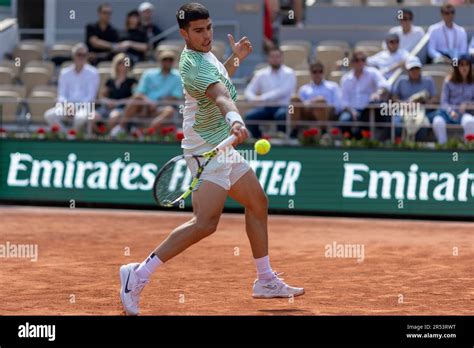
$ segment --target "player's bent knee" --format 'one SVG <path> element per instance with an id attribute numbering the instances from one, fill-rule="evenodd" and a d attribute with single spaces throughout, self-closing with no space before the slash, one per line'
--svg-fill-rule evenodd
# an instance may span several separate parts
<path id="1" fill-rule="evenodd" d="M 217 230 L 218 220 L 216 222 L 214 219 L 210 220 L 199 220 L 198 218 L 194 224 L 194 230 L 197 235 L 200 239 L 204 238 L 212 234 Z"/>

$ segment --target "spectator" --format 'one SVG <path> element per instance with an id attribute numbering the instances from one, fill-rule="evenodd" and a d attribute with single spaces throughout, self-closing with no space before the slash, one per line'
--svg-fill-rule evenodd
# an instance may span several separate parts
<path id="1" fill-rule="evenodd" d="M 299 28 L 304 28 L 303 16 L 304 18 L 305 0 L 281 0 L 279 1 L 282 14 L 282 21 L 281 21 L 283 25 L 295 25 Z"/>
<path id="2" fill-rule="evenodd" d="M 298 110 L 293 116 L 294 119 L 313 120 L 327 121 L 333 116 L 341 111 L 341 91 L 337 83 L 330 81 L 324 80 L 324 66 L 319 60 L 310 64 L 310 71 L 312 79 L 311 83 L 301 86 L 298 92 L 298 97 L 293 101 L 297 102 L 301 102 L 305 104 L 304 110 Z"/>
<path id="3" fill-rule="evenodd" d="M 98 6 L 98 15 L 99 17 L 98 22 L 92 24 L 88 24 L 86 28 L 86 43 L 91 54 L 91 62 L 95 65 L 102 61 L 111 60 L 113 56 L 113 51 L 121 49 L 117 44 L 119 37 L 117 30 L 110 24 L 110 20 L 112 13 L 112 9 L 111 5 L 107 3 L 104 3 Z"/>
<path id="4" fill-rule="evenodd" d="M 389 31 L 389 33 L 398 35 L 400 42 L 399 48 L 411 52 L 423 37 L 425 33 L 424 29 L 422 27 L 413 25 L 413 20 L 414 16 L 412 10 L 404 8 L 400 10 L 402 12 L 402 16 L 403 17 L 399 18 L 400 25 L 392 28 Z M 385 49 L 388 47 L 384 41 L 383 48 Z"/>
<path id="5" fill-rule="evenodd" d="M 474 56 L 474 34 L 473 37 L 472 36 L 471 41 L 469 47 L 469 53 L 473 58 Z"/>
<path id="6" fill-rule="evenodd" d="M 453 5 L 449 4 L 444 4 L 441 8 L 442 21 L 433 25 L 429 28 L 430 38 L 428 44 L 428 55 L 432 58 L 434 63 L 449 63 L 451 59 L 456 58 L 461 55 L 467 53 L 467 35 L 465 29 L 454 23 L 455 9 Z"/>
<path id="7" fill-rule="evenodd" d="M 145 61 L 145 54 L 148 50 L 148 39 L 146 34 L 141 28 L 139 11 L 133 10 L 127 14 L 126 25 L 126 32 L 125 36 L 121 39 L 121 44 L 125 49 L 125 51 L 132 61 L 132 65 L 140 61 Z"/>
<path id="8" fill-rule="evenodd" d="M 284 65 L 283 64 L 283 54 L 281 50 L 277 48 L 272 48 L 268 54 L 268 62 L 270 66 L 257 71 L 245 91 L 246 98 L 250 101 L 257 101 L 275 104 L 278 105 L 266 106 L 257 108 L 247 113 L 245 117 L 247 121 L 270 120 L 285 121 L 289 104 L 296 87 L 296 76 L 294 70 Z M 254 138 L 261 138 L 261 131 L 258 125 L 249 123 L 248 128 Z M 278 130 L 284 132 L 286 128 L 284 125 L 278 125 Z"/>
<path id="9" fill-rule="evenodd" d="M 272 0 L 264 0 L 264 18 L 263 22 L 264 36 L 263 35 L 264 43 L 264 51 L 267 52 L 271 49 L 275 48 L 273 28 L 273 24 L 277 12 L 272 7 Z"/>
<path id="10" fill-rule="evenodd" d="M 101 121 L 108 121 L 108 128 L 111 129 L 118 123 L 120 118 L 127 103 L 132 95 L 134 87 L 137 83 L 136 79 L 128 76 L 130 69 L 130 62 L 126 54 L 122 53 L 118 53 L 114 58 L 112 62 L 112 77 L 105 82 L 105 87 L 101 93 L 101 107 L 98 111 Z"/>
<path id="11" fill-rule="evenodd" d="M 71 121 L 68 117 L 72 117 L 73 126 L 76 131 L 80 131 L 87 121 L 95 119 L 95 102 L 99 85 L 99 75 L 96 69 L 87 63 L 88 50 L 86 44 L 80 43 L 73 47 L 72 51 L 73 59 L 73 64 L 63 69 L 60 74 L 58 82 L 58 98 L 56 106 L 46 111 L 45 118 L 49 125 L 57 124 L 63 132 L 67 129 L 63 121 Z"/>
<path id="12" fill-rule="evenodd" d="M 386 35 L 385 42 L 388 49 L 381 51 L 374 55 L 367 58 L 367 64 L 374 67 L 378 68 L 385 78 L 389 79 L 395 70 L 404 65 L 409 53 L 404 49 L 399 48 L 399 38 L 397 34 L 390 33 Z"/>
<path id="13" fill-rule="evenodd" d="M 124 117 L 119 124 L 112 129 L 111 135 L 116 136 L 125 130 L 131 118 L 135 116 L 147 117 L 151 116 L 154 118 L 149 127 L 157 128 L 170 121 L 176 110 L 171 106 L 158 106 L 157 102 L 175 101 L 183 98 L 183 89 L 180 76 L 177 70 L 172 68 L 174 63 L 175 57 L 173 52 L 169 51 L 162 51 L 157 59 L 161 62 L 161 68 L 151 69 L 147 70 L 140 79 L 138 86 L 131 101 L 126 107 L 124 113 Z"/>
<path id="14" fill-rule="evenodd" d="M 464 130 L 464 134 L 474 134 L 474 118 L 472 114 L 474 111 L 474 83 L 471 58 L 467 55 L 463 55 L 458 58 L 457 65 L 453 66 L 453 73 L 444 81 L 441 97 L 441 108 L 429 115 L 437 141 L 441 144 L 445 144 L 447 140 L 446 124 L 461 124 Z"/>
<path id="15" fill-rule="evenodd" d="M 410 57 L 407 61 L 405 67 L 408 72 L 408 75 L 402 75 L 397 81 L 393 87 L 392 92 L 392 100 L 396 102 L 405 102 L 425 104 L 434 104 L 439 102 L 439 99 L 436 95 L 435 85 L 431 77 L 422 76 L 422 64 L 419 58 L 415 56 L 416 57 Z M 427 133 L 427 129 L 422 129 L 417 134 L 417 138 L 422 139 L 426 137 Z M 396 124 L 402 124 L 403 122 L 400 115 L 394 115 Z M 397 128 L 397 136 L 401 136 L 401 128 Z"/>
<path id="16" fill-rule="evenodd" d="M 351 60 L 352 64 L 352 70 L 345 74 L 341 79 L 342 97 L 342 107 L 343 111 L 338 119 L 342 122 L 348 122 L 352 121 L 361 122 L 367 122 L 369 118 L 370 109 L 366 107 L 371 103 L 379 102 L 388 94 L 389 84 L 382 75 L 376 68 L 366 66 L 366 55 L 361 51 L 355 51 L 352 56 Z M 357 126 L 352 132 L 356 137 L 360 137 L 360 130 Z M 342 132 L 351 132 L 350 127 L 345 126 L 340 128 Z"/>
<path id="17" fill-rule="evenodd" d="M 153 45 L 154 49 L 163 39 L 158 40 L 152 43 L 151 40 L 162 32 L 160 28 L 156 25 L 153 22 L 154 5 L 149 2 L 144 2 L 140 4 L 138 10 L 141 17 L 141 28 L 146 34 L 148 41 L 148 43 Z"/>

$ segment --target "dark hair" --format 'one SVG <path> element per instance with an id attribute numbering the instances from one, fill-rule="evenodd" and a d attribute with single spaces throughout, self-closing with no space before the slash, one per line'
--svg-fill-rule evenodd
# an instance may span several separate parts
<path id="1" fill-rule="evenodd" d="M 324 71 L 324 66 L 322 62 L 318 60 L 311 62 L 310 65 L 310 69 L 311 71 L 315 69 L 319 69 L 323 71 Z"/>
<path id="2" fill-rule="evenodd" d="M 98 12 L 100 12 L 104 9 L 102 8 L 109 7 L 111 8 L 112 7 L 110 3 L 105 2 L 105 3 L 100 4 L 97 9 Z"/>
<path id="3" fill-rule="evenodd" d="M 141 25 L 140 15 L 138 11 L 137 10 L 133 10 L 129 12 L 128 11 L 126 18 L 126 29 L 129 29 L 129 21 L 130 17 L 135 16 L 137 16 L 139 18 L 138 27 L 142 26 Z"/>
<path id="4" fill-rule="evenodd" d="M 270 55 L 270 53 L 276 51 L 280 53 L 284 53 L 283 52 L 278 46 L 274 46 L 274 47 L 269 48 L 267 52 L 267 55 Z"/>
<path id="5" fill-rule="evenodd" d="M 457 65 L 453 66 L 453 70 L 451 74 L 449 75 L 448 80 L 456 84 L 460 84 L 463 83 L 463 79 L 459 70 L 459 66 L 461 62 L 461 61 L 465 61 L 469 63 L 469 70 L 467 78 L 467 83 L 470 84 L 474 83 L 473 73 L 472 68 L 472 64 L 470 60 L 466 59 L 459 59 L 457 63 Z"/>
<path id="6" fill-rule="evenodd" d="M 364 60 L 366 60 L 367 56 L 366 53 L 360 50 L 357 50 L 353 51 L 351 58 L 351 61 L 354 61 L 356 57 L 360 57 Z"/>
<path id="7" fill-rule="evenodd" d="M 408 14 L 410 18 L 408 19 L 413 20 L 414 16 L 413 12 L 410 9 L 406 8 L 402 8 L 401 11 L 403 15 L 403 18 L 405 18 L 407 14 Z"/>
<path id="8" fill-rule="evenodd" d="M 451 4 L 447 3 L 449 4 L 445 4 L 440 7 L 440 12 L 442 13 L 449 10 L 449 11 L 453 11 L 455 14 L 455 7 Z"/>
<path id="9" fill-rule="evenodd" d="M 190 3 L 184 5 L 180 7 L 176 14 L 177 21 L 180 29 L 188 29 L 190 22 L 200 20 L 204 20 L 210 18 L 210 14 L 206 7 L 199 3 L 194 2 Z"/>

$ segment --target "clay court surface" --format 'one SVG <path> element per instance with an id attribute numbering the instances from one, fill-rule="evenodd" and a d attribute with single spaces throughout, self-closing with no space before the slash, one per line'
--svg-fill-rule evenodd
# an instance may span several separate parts
<path id="1" fill-rule="evenodd" d="M 250 297 L 255 274 L 254 265 L 245 232 L 243 215 L 224 214 L 216 233 L 165 264 L 156 274 L 142 294 L 142 315 L 149 315 L 403 315 L 441 315 L 472 314 L 474 310 L 473 249 L 473 224 L 460 222 L 438 222 L 365 219 L 271 216 L 269 220 L 271 256 L 273 269 L 286 274 L 282 277 L 291 284 L 306 287 L 306 295 L 293 299 L 255 300 Z M 0 292 L 0 315 L 123 315 L 118 295 L 119 283 L 118 271 L 121 264 L 141 261 L 174 227 L 190 218 L 190 213 L 179 213 L 19 207 L 1 206 L 0 211 L 0 244 L 38 244 L 39 254 L 37 263 L 26 259 L 1 258 L 0 277 L 2 284 Z M 334 242 L 341 244 L 364 244 L 365 259 L 360 263 L 354 258 L 325 258 L 325 246 Z M 452 255 L 455 247 L 459 250 L 458 256 Z"/>

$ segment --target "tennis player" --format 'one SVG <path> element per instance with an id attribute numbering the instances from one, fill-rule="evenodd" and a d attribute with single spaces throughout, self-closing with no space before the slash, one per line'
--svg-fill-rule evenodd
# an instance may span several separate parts
<path id="1" fill-rule="evenodd" d="M 304 289 L 288 286 L 271 268 L 268 253 L 267 218 L 268 200 L 255 174 L 246 161 L 232 148 L 210 162 L 204 171 L 199 189 L 192 194 L 193 218 L 177 228 L 141 263 L 131 263 L 120 268 L 121 288 L 121 298 L 125 312 L 129 315 L 138 315 L 140 294 L 154 272 L 165 262 L 179 254 L 192 245 L 215 232 L 228 195 L 245 207 L 246 230 L 250 243 L 257 270 L 257 277 L 253 286 L 253 298 L 275 298 L 297 296 L 304 294 Z M 244 142 L 248 136 L 248 132 L 235 104 L 237 95 L 236 90 L 230 79 L 239 65 L 252 51 L 252 46 L 248 38 L 244 37 L 236 43 L 232 35 L 228 35 L 233 54 L 224 65 L 211 52 L 213 37 L 213 28 L 208 10 L 200 3 L 189 3 L 181 7 L 176 14 L 181 35 L 187 44 L 180 58 L 180 73 L 185 92 L 185 103 L 183 129 L 185 137 L 182 142 L 182 147 L 185 154 L 201 154 L 212 149 L 232 133 L 237 137 L 235 145 Z M 190 159 L 188 166 L 194 176 L 197 167 Z"/>

